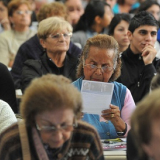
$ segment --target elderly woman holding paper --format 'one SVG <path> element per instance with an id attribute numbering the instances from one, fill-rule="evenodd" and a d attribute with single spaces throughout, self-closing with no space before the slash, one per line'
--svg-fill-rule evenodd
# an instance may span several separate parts
<path id="1" fill-rule="evenodd" d="M 101 138 L 102 139 L 115 138 L 119 136 L 126 136 L 130 127 L 130 117 L 132 113 L 135 108 L 135 104 L 131 94 L 127 87 L 115 81 L 119 76 L 121 68 L 121 61 L 119 55 L 118 44 L 113 37 L 107 35 L 103 35 L 99 34 L 87 40 L 86 44 L 83 50 L 77 72 L 78 79 L 72 83 L 81 91 L 82 80 L 105 82 L 114 84 L 113 94 L 111 100 L 111 104 L 109 105 L 109 109 L 101 110 L 101 117 L 97 114 L 84 114 L 83 120 L 88 122 L 94 126 L 97 130 Z"/>

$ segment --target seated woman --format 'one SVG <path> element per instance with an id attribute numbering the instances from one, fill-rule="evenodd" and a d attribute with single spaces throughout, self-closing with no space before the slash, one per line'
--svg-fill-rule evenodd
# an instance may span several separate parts
<path id="1" fill-rule="evenodd" d="M 9 103 L 7 103 L 2 100 L 0 100 L 0 134 L 7 128 L 11 125 L 17 122 L 17 120 L 14 114 L 14 113 L 11 108 L 8 104 Z"/>
<path id="2" fill-rule="evenodd" d="M 97 34 L 106 34 L 107 32 L 107 28 L 109 25 L 113 17 L 113 14 L 110 5 L 108 4 L 104 1 L 94 0 L 95 1 L 90 1 L 86 7 L 84 13 L 81 17 L 78 23 L 75 27 L 74 33 L 71 39 L 73 43 L 80 43 L 82 47 L 83 48 L 86 43 L 87 39 L 92 37 Z"/>
<path id="3" fill-rule="evenodd" d="M 116 14 L 113 18 L 108 28 L 109 29 L 108 34 L 114 37 L 117 42 L 118 42 L 119 46 L 119 51 L 121 52 L 125 51 L 128 47 L 130 43 L 128 37 L 128 35 L 127 34 L 130 21 L 130 19 L 131 19 L 129 14 Z"/>
<path id="4" fill-rule="evenodd" d="M 41 44 L 44 49 L 44 53 L 41 55 L 39 60 L 34 60 L 30 59 L 25 62 L 22 71 L 22 92 L 26 88 L 33 78 L 40 77 L 45 74 L 50 73 L 56 74 L 59 75 L 63 75 L 72 80 L 75 80 L 76 76 L 76 69 L 78 62 L 78 57 L 75 57 L 67 52 L 69 48 L 70 40 L 71 35 L 72 37 L 72 26 L 66 21 L 62 18 L 58 17 L 51 17 L 46 19 L 45 19 L 40 22 L 39 25 L 37 34 Z"/>
<path id="5" fill-rule="evenodd" d="M 15 56 L 20 45 L 31 37 L 35 34 L 35 31 L 30 30 L 29 27 L 29 26 L 31 22 L 31 15 L 32 13 L 30 5 L 28 1 L 24 0 L 13 0 L 9 2 L 8 7 L 8 15 L 12 25 L 12 29 L 7 31 L 5 31 L 1 34 L 0 35 L 0 62 L 1 62 L 7 66 L 10 67 L 12 67 L 14 60 Z"/>
<path id="6" fill-rule="evenodd" d="M 160 156 L 160 146 L 159 148 L 160 142 L 160 126 L 159 128 L 160 122 L 160 99 L 159 97 L 160 93 L 160 89 L 157 89 L 152 92 L 152 93 L 148 95 L 139 103 L 138 104 L 136 109 L 131 118 L 131 123 L 132 129 L 131 134 L 134 139 L 135 146 L 138 152 L 138 154 L 134 153 L 137 156 L 136 159 L 139 160 L 149 160 L 153 159 L 155 160 L 159 160 Z M 129 160 L 136 158 L 135 157 L 135 155 L 132 157 L 134 158 L 130 157 Z M 132 152 L 132 156 L 133 154 L 133 152 L 130 150 Z M 129 142 L 126 143 L 130 143 L 130 140 Z"/>
<path id="7" fill-rule="evenodd" d="M 93 81 L 98 81 L 102 82 L 113 83 L 114 85 L 113 95 L 111 101 L 110 109 L 103 110 L 101 115 L 105 120 L 102 122 L 100 122 L 100 118 L 98 115 L 88 114 L 84 114 L 84 120 L 95 126 L 99 134 L 102 139 L 115 138 L 119 136 L 126 136 L 130 127 L 130 117 L 132 113 L 135 108 L 135 104 L 132 97 L 130 92 L 127 87 L 115 81 L 119 77 L 121 68 L 121 63 L 119 55 L 118 47 L 118 43 L 116 41 L 112 36 L 104 35 L 99 34 L 99 35 L 93 37 L 87 40 L 87 42 L 83 50 L 82 54 L 78 68 L 77 75 L 80 78 L 72 83 L 80 90 L 81 89 L 82 81 L 83 79 Z"/>
<path id="8" fill-rule="evenodd" d="M 72 159 L 77 160 L 79 159 L 104 160 L 103 154 L 103 150 L 99 138 L 98 134 L 94 128 L 90 125 L 80 120 L 81 116 L 82 106 L 82 101 L 81 96 L 79 92 L 70 82 L 70 80 L 62 76 L 48 74 L 40 78 L 35 79 L 31 84 L 26 90 L 23 96 L 20 108 L 21 114 L 24 120 L 20 121 L 19 126 L 17 123 L 8 128 L 0 137 L 0 160 L 11 160 L 24 159 L 29 160 L 33 159 L 54 160 L 52 159 L 61 160 L 70 160 Z"/>

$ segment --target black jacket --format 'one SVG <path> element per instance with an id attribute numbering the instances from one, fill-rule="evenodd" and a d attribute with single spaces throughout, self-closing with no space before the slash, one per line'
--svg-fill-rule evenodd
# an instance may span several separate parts
<path id="1" fill-rule="evenodd" d="M 24 66 L 22 70 L 22 90 L 24 93 L 25 88 L 28 86 L 32 79 L 37 78 L 35 77 L 40 77 L 45 74 L 50 73 L 58 75 L 62 75 L 72 80 L 72 81 L 76 80 L 76 70 L 78 63 L 78 58 L 77 58 L 70 54 L 66 54 L 66 59 L 65 57 L 64 65 L 62 68 L 58 68 L 47 56 L 45 52 L 40 58 L 40 60 L 27 60 L 24 64 Z"/>
<path id="2" fill-rule="evenodd" d="M 156 73 L 156 68 L 157 70 L 160 64 L 160 60 L 156 58 L 154 59 L 153 63 L 145 66 L 145 65 L 142 58 L 140 54 L 134 54 L 129 47 L 126 51 L 123 52 L 121 56 L 122 64 L 121 75 L 118 79 L 117 81 L 123 84 L 128 87 L 128 88 L 131 92 L 134 100 L 136 103 L 142 99 L 150 90 L 150 84 L 153 77 Z"/>

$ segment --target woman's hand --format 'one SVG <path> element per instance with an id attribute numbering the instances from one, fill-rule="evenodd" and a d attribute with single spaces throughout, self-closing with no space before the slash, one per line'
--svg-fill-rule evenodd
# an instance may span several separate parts
<path id="1" fill-rule="evenodd" d="M 101 116 L 106 120 L 110 120 L 115 127 L 117 132 L 118 131 L 120 132 L 124 131 L 126 126 L 124 121 L 122 119 L 120 115 L 120 112 L 119 107 L 116 106 L 111 104 L 110 107 L 110 109 L 107 109 L 102 111 L 102 115 Z"/>

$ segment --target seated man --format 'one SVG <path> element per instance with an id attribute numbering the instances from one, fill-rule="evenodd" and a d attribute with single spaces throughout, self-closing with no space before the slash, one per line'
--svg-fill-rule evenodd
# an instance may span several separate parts
<path id="1" fill-rule="evenodd" d="M 11 72 L 14 82 L 16 90 L 17 89 L 21 89 L 21 74 L 24 62 L 29 59 L 40 59 L 40 56 L 43 55 L 44 50 L 43 50 L 36 33 L 36 35 L 31 38 L 27 41 L 21 45 L 15 58 L 15 59 Z M 65 19 L 67 16 L 67 11 L 64 5 L 65 4 L 63 4 L 59 2 L 52 2 L 54 3 L 45 4 L 40 10 L 37 16 L 37 19 L 39 22 L 48 17 L 55 16 L 63 17 Z M 71 42 L 70 43 L 69 48 L 67 52 L 69 54 L 71 54 L 77 57 L 81 54 L 81 49 L 80 49 L 75 45 Z"/>
<path id="2" fill-rule="evenodd" d="M 158 23 L 152 14 L 149 13 L 145 11 L 142 11 L 137 14 L 131 19 L 129 27 L 128 36 L 130 40 L 130 45 L 126 51 L 122 52 L 121 61 L 122 59 L 122 66 L 121 75 L 117 81 L 125 85 L 129 88 L 131 92 L 135 102 L 139 101 L 149 92 L 150 88 L 150 84 L 151 80 L 156 73 L 156 69 L 160 66 L 159 65 L 160 60 L 157 60 L 155 57 L 157 53 L 156 49 L 154 47 L 157 37 L 157 31 L 159 27 Z"/>

